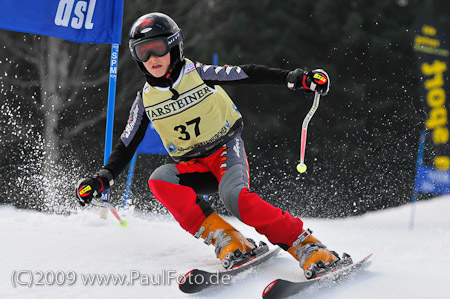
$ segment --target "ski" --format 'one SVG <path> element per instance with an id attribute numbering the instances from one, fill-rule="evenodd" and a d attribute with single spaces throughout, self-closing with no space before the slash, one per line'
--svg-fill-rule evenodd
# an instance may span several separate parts
<path id="1" fill-rule="evenodd" d="M 313 287 L 318 289 L 325 287 L 330 287 L 337 282 L 341 281 L 347 278 L 352 274 L 363 267 L 368 265 L 370 263 L 366 263 L 373 254 L 369 254 L 369 255 L 360 261 L 344 267 L 339 268 L 328 274 L 310 280 L 298 282 L 294 282 L 281 279 L 278 279 L 270 283 L 264 290 L 262 296 L 265 299 L 282 298 L 286 298 L 300 293 L 304 291 Z"/>
<path id="2" fill-rule="evenodd" d="M 263 263 L 273 257 L 277 255 L 281 248 L 277 248 L 270 250 L 266 246 L 267 250 L 266 250 L 248 259 L 249 260 L 242 264 L 234 267 L 230 270 L 210 272 L 198 269 L 194 269 L 185 274 L 180 281 L 179 288 L 183 293 L 196 293 L 215 285 L 226 285 L 230 284 L 232 278 L 236 275 L 253 268 Z"/>

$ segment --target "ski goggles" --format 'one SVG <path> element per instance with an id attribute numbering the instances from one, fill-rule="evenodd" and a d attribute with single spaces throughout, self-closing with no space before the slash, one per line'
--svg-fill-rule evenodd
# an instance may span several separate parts
<path id="1" fill-rule="evenodd" d="M 179 44 L 183 41 L 183 35 L 181 29 L 174 34 L 168 37 L 158 37 L 149 39 L 139 40 L 134 43 L 130 43 L 130 48 L 132 56 L 135 60 L 142 62 L 146 62 L 150 57 L 152 55 L 159 57 L 164 56 L 170 52 L 170 49 Z"/>

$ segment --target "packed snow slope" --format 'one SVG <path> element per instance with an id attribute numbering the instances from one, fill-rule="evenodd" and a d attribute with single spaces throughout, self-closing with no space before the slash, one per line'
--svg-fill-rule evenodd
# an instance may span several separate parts
<path id="1" fill-rule="evenodd" d="M 219 266 L 212 247 L 208 247 L 182 230 L 175 221 L 166 216 L 130 213 L 126 217 L 129 226 L 121 228 L 111 214 L 107 220 L 100 220 L 97 210 L 81 211 L 70 216 L 49 215 L 32 211 L 17 210 L 13 207 L 0 206 L 0 298 L 109 298 L 246 298 L 260 298 L 264 287 L 275 278 L 300 280 L 302 276 L 296 262 L 285 251 L 256 270 L 242 275 L 230 286 L 216 287 L 198 295 L 185 295 L 178 290 L 176 278 L 194 267 L 213 269 Z M 314 298 L 363 298 L 367 299 L 392 298 L 450 298 L 450 196 L 417 203 L 414 231 L 408 228 L 411 209 L 410 205 L 350 218 L 333 220 L 303 219 L 306 227 L 311 228 L 316 236 L 332 249 L 340 253 L 347 252 L 357 261 L 369 253 L 374 253 L 371 265 L 359 275 L 330 289 L 323 289 L 314 293 Z M 90 283 L 86 280 L 96 274 L 117 274 L 129 279 L 121 285 L 107 284 L 96 281 Z M 256 240 L 264 240 L 251 228 L 235 220 L 229 220 L 243 232 Z"/>

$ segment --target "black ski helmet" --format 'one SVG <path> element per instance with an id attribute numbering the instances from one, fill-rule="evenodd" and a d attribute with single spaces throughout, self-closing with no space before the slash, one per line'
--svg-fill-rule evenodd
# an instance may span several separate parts
<path id="1" fill-rule="evenodd" d="M 179 32 L 180 35 L 178 43 L 170 47 L 171 63 L 169 69 L 174 69 L 177 64 L 184 62 L 183 48 L 183 35 L 181 30 L 172 18 L 162 13 L 154 12 L 142 16 L 135 21 L 131 27 L 129 34 L 129 48 L 133 58 L 136 60 L 139 66 L 146 76 L 151 76 L 142 63 L 136 58 L 136 54 L 133 46 L 145 40 L 160 37 L 168 37 L 173 36 Z"/>

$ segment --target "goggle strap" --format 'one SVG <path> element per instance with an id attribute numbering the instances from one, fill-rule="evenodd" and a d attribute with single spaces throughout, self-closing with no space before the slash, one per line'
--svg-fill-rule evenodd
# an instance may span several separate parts
<path id="1" fill-rule="evenodd" d="M 181 29 L 175 33 L 167 38 L 167 43 L 169 47 L 170 48 L 171 48 L 176 45 L 180 43 L 183 39 L 183 35 Z"/>

